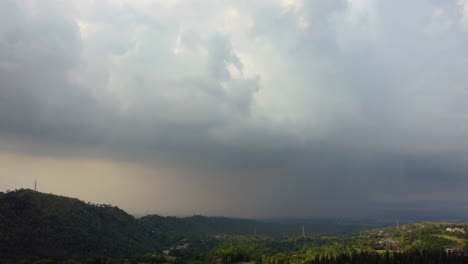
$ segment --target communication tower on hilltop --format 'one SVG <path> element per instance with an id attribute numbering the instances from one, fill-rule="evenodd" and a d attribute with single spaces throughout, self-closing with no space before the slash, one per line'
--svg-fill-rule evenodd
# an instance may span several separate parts
<path id="1" fill-rule="evenodd" d="M 37 191 L 37 179 L 35 179 L 34 190 L 35 191 Z"/>

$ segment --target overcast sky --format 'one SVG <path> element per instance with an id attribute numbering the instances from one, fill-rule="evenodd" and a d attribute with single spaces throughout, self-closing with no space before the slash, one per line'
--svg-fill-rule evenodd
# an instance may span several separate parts
<path id="1" fill-rule="evenodd" d="M 394 215 L 468 215 L 468 0 L 183 0 L 1 0 L 0 6 L 0 189 L 32 188 L 37 177 L 39 190 L 75 197 L 88 201 L 114 204 L 134 214 L 157 213 L 167 215 L 205 214 L 255 218 L 278 217 L 332 217 Z"/>

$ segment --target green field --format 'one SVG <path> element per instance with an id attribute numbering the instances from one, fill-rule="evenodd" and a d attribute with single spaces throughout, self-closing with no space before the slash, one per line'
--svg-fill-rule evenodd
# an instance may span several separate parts
<path id="1" fill-rule="evenodd" d="M 447 239 L 455 242 L 462 243 L 463 241 L 463 239 L 457 237 L 446 235 L 434 235 L 434 236 Z"/>

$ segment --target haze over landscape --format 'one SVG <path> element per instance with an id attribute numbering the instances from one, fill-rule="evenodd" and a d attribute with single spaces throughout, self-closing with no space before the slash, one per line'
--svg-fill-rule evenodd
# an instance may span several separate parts
<path id="1" fill-rule="evenodd" d="M 1 0 L 0 8 L 0 190 L 33 188 L 36 178 L 40 192 L 60 194 L 98 203 L 114 204 L 133 214 L 191 215 L 196 214 L 251 218 L 407 217 L 467 218 L 468 200 L 468 0 L 391 0 L 281 0 L 244 0 L 170 1 L 126 0 L 80 1 L 38 0 Z"/>

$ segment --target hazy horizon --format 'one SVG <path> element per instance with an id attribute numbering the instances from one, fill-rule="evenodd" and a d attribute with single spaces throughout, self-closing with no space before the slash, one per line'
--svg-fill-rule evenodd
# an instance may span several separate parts
<path id="1" fill-rule="evenodd" d="M 325 222 L 330 223 L 363 224 L 381 224 L 396 225 L 398 221 L 401 224 L 428 222 L 459 223 L 464 223 L 468 222 L 468 217 L 464 214 L 457 214 L 449 211 L 448 214 L 440 214 L 440 212 L 435 214 L 430 213 L 421 215 L 412 213 L 408 214 L 401 214 L 401 212 L 397 212 L 396 214 L 391 214 L 369 215 L 346 216 L 332 217 L 324 217 L 320 216 L 310 217 L 297 217 L 293 216 L 277 217 L 242 217 L 234 215 L 218 215 L 202 214 L 195 212 L 191 214 L 150 211 L 132 213 L 121 207 L 117 204 L 106 204 L 111 206 L 115 206 L 136 218 L 137 219 L 147 216 L 156 215 L 163 217 L 187 218 L 201 216 L 199 217 L 218 218 L 236 219 L 243 220 L 248 220 L 264 222 L 297 224 L 300 226 L 304 224 L 317 224 Z M 31 188 L 27 186 L 14 189 L 0 190 L 0 192 L 6 193 L 26 190 L 28 191 L 36 191 L 48 195 L 56 195 L 62 197 L 74 199 L 78 199 L 83 202 L 93 204 L 99 206 L 99 202 L 81 199 L 78 197 L 72 197 L 61 194 L 53 193 L 45 193 L 38 189 L 34 190 L 34 187 L 37 187 L 37 182 L 36 180 Z"/>
<path id="2" fill-rule="evenodd" d="M 74 197 L 91 202 L 113 204 L 133 214 L 191 215 L 196 214 L 248 218 L 317 218 L 370 217 L 382 215 L 468 217 L 468 0 L 427 1 L 343 0 L 202 1 L 130 0 L 77 1 L 67 0 L 5 0 L 0 4 L 0 190 L 32 188 L 37 178 L 39 191 Z"/>

